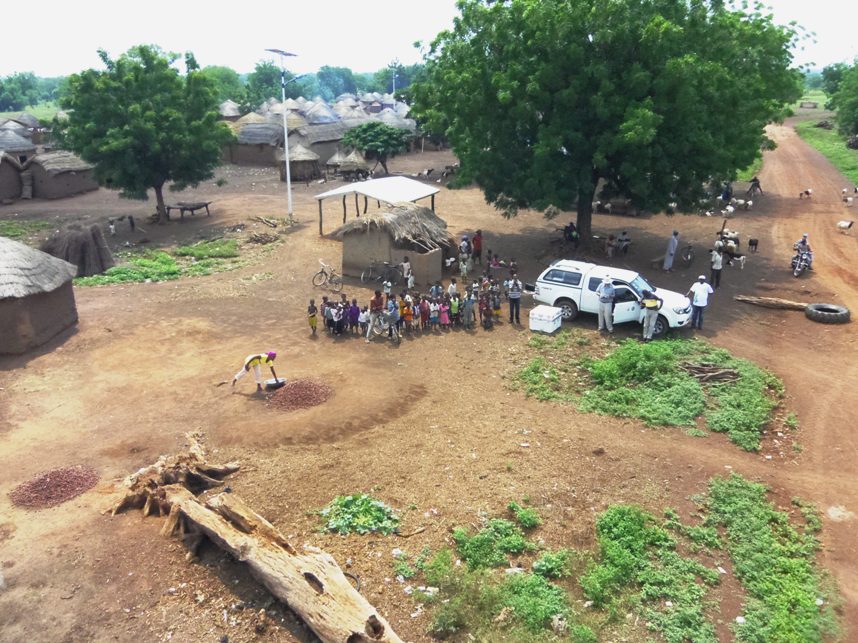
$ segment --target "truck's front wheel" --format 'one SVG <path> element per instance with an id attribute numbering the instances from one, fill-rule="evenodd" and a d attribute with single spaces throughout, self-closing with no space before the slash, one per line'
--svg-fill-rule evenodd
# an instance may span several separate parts
<path id="1" fill-rule="evenodd" d="M 660 338 L 664 336 L 668 331 L 670 327 L 668 321 L 663 315 L 659 315 L 656 320 L 653 331 L 653 338 Z"/>
<path id="2" fill-rule="evenodd" d="M 577 305 L 569 299 L 563 298 L 558 300 L 554 304 L 554 306 L 560 308 L 562 312 L 562 319 L 565 321 L 572 321 L 577 317 L 578 311 Z"/>

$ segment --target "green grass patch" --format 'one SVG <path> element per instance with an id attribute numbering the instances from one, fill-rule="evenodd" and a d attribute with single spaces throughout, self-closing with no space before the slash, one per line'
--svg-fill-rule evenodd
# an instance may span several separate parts
<path id="1" fill-rule="evenodd" d="M 823 577 L 814 565 L 819 543 L 813 535 L 799 532 L 791 525 L 787 514 L 777 510 L 767 499 L 765 486 L 751 482 L 736 474 L 729 477 L 712 479 L 709 489 L 710 524 L 725 528 L 727 549 L 734 563 L 736 574 L 750 596 L 744 606 L 744 623 L 735 626 L 737 639 L 741 641 L 820 641 L 837 630 L 836 621 Z"/>
<path id="2" fill-rule="evenodd" d="M 514 502 L 510 502 L 507 508 L 513 513 L 520 526 L 525 529 L 532 529 L 542 524 L 542 520 L 538 513 L 535 509 L 523 507 Z"/>
<path id="3" fill-rule="evenodd" d="M 509 563 L 507 554 L 518 554 L 535 549 L 535 546 L 526 539 L 520 527 L 514 523 L 505 519 L 495 518 L 488 521 L 486 525 L 475 534 L 471 535 L 466 528 L 460 527 L 453 530 L 453 539 L 462 558 L 471 569 L 476 569 L 501 566 Z"/>
<path id="4" fill-rule="evenodd" d="M 858 151 L 847 148 L 844 138 L 835 130 L 829 130 L 815 127 L 817 120 L 808 120 L 796 123 L 795 128 L 800 137 L 821 153 L 853 184 L 858 184 Z"/>
<path id="5" fill-rule="evenodd" d="M 52 228 L 55 225 L 50 222 L 37 220 L 27 221 L 22 221 L 0 220 L 0 236 L 18 240 L 23 240 L 41 231 Z"/>
<path id="6" fill-rule="evenodd" d="M 599 546 L 599 561 L 592 564 L 588 572 L 579 579 L 586 595 L 598 606 L 610 609 L 627 601 L 646 619 L 649 628 L 660 633 L 667 641 L 679 643 L 686 641 L 713 642 L 717 640 L 714 625 L 705 616 L 706 600 L 709 587 L 718 583 L 718 573 L 693 559 L 680 555 L 676 550 L 677 542 L 664 527 L 657 524 L 653 516 L 638 507 L 628 506 L 614 506 L 601 514 L 597 522 L 597 531 Z"/>
<path id="7" fill-rule="evenodd" d="M 570 551 L 567 549 L 560 549 L 554 552 L 548 551 L 543 552 L 537 560 L 533 564 L 533 573 L 549 579 L 558 579 L 570 575 Z"/>
<path id="8" fill-rule="evenodd" d="M 216 242 L 211 246 L 198 244 L 180 248 L 172 254 L 162 250 L 146 250 L 141 253 L 128 253 L 115 255 L 122 262 L 99 275 L 78 278 L 73 281 L 77 286 L 96 286 L 129 283 L 158 282 L 178 279 L 182 277 L 197 277 L 232 270 L 243 265 L 241 260 L 235 259 L 238 255 L 237 244 L 234 240 L 226 242 Z M 187 253 L 189 249 L 198 249 L 199 258 Z M 179 253 L 184 250 L 184 254 Z"/>
<path id="9" fill-rule="evenodd" d="M 761 432 L 770 419 L 783 393 L 782 383 L 774 376 L 747 361 L 732 357 L 729 353 L 700 340 L 668 339 L 643 344 L 630 338 L 603 355 L 594 357 L 582 353 L 578 341 L 568 335 L 551 339 L 541 338 L 535 343 L 532 337 L 528 345 L 538 353 L 515 374 L 515 383 L 528 395 L 541 400 L 574 401 L 581 411 L 640 419 L 650 426 L 684 426 L 691 435 L 704 436 L 703 428 L 727 433 L 732 441 L 744 450 L 759 450 Z M 701 366 L 733 370 L 737 376 L 733 382 L 700 382 L 688 369 Z M 705 419 L 705 427 L 697 426 L 700 418 Z"/>
<path id="10" fill-rule="evenodd" d="M 45 101 L 33 106 L 29 106 L 21 110 L 4 112 L 0 112 L 0 119 L 5 118 L 14 118 L 18 116 L 23 112 L 27 112 L 38 118 L 43 125 L 48 125 L 52 120 L 59 110 L 59 106 L 54 101 Z"/>
<path id="11" fill-rule="evenodd" d="M 185 257 L 192 257 L 198 260 L 216 258 L 230 258 L 237 257 L 239 254 L 237 241 L 233 239 L 229 240 L 220 239 L 211 241 L 201 241 L 191 245 L 178 247 L 175 253 L 176 256 Z"/>
<path id="12" fill-rule="evenodd" d="M 789 412 L 784 421 L 784 423 L 789 429 L 794 430 L 798 429 L 799 425 L 799 421 L 797 416 L 795 412 Z"/>
<path id="13" fill-rule="evenodd" d="M 353 494 L 355 495 L 339 496 L 319 512 L 324 520 L 324 530 L 343 534 L 356 533 L 360 534 L 375 533 L 387 535 L 395 531 L 398 527 L 399 519 L 394 510 L 381 501 L 367 494 Z"/>

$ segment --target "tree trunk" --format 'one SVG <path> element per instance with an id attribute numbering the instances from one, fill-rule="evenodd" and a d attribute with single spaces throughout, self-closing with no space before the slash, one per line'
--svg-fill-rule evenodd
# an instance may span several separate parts
<path id="1" fill-rule="evenodd" d="M 125 494 L 113 507 L 113 514 L 132 508 L 142 508 L 143 514 L 169 515 L 161 531 L 168 536 L 178 533 L 189 549 L 188 559 L 192 558 L 206 535 L 217 545 L 248 565 L 255 577 L 266 586 L 273 595 L 287 604 L 326 643 L 403 643 L 389 624 L 351 584 L 332 556 L 314 547 L 305 546 L 299 553 L 273 525 L 252 510 L 234 493 L 220 493 L 201 501 L 195 494 L 223 484 L 223 478 L 240 470 L 237 463 L 214 465 L 206 461 L 199 434 L 188 433 L 188 453 L 161 457 L 153 464 L 139 470 L 124 480 Z"/>
<path id="2" fill-rule="evenodd" d="M 386 162 L 387 158 L 383 156 L 379 156 L 377 160 L 382 166 L 386 175 L 389 175 L 389 170 L 388 170 Z"/>
<path id="3" fill-rule="evenodd" d="M 154 189 L 156 198 L 158 218 L 159 223 L 166 223 L 167 217 L 165 205 L 163 195 L 163 182 L 162 184 L 154 186 Z"/>
<path id="4" fill-rule="evenodd" d="M 579 235 L 580 243 L 588 247 L 592 241 L 592 208 L 593 198 L 595 194 L 595 181 L 593 187 L 580 187 L 578 191 L 577 216 L 577 230 Z"/>

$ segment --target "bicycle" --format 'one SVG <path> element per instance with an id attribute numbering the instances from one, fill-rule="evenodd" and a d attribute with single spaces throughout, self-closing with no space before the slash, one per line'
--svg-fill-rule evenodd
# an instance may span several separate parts
<path id="1" fill-rule="evenodd" d="M 319 287 L 324 286 L 326 283 L 333 292 L 340 292 L 343 286 L 341 274 L 340 276 L 334 267 L 327 264 L 321 259 L 319 261 L 321 268 L 312 278 L 312 282 L 314 286 Z"/>
<path id="2" fill-rule="evenodd" d="M 389 313 L 384 313 L 377 316 L 372 327 L 372 333 L 376 336 L 381 336 L 387 333 L 392 329 L 391 340 L 398 344 L 401 340 L 396 323 L 391 323 Z"/>
<path id="3" fill-rule="evenodd" d="M 394 286 L 398 285 L 403 280 L 403 275 L 400 267 L 396 265 L 392 265 L 388 262 L 383 262 L 380 271 L 378 267 L 378 263 L 375 259 L 371 259 L 369 267 L 361 273 L 361 282 L 364 283 L 371 281 L 383 282 L 388 281 Z"/>
<path id="4" fill-rule="evenodd" d="M 685 267 L 690 267 L 694 260 L 695 256 L 693 245 L 689 244 L 681 250 L 680 254 L 680 258 Z"/>

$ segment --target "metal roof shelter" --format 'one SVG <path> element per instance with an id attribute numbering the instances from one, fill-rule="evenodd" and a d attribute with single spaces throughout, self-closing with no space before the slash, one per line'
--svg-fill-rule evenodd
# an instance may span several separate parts
<path id="1" fill-rule="evenodd" d="M 323 235 L 323 215 L 322 204 L 325 199 L 342 196 L 343 212 L 343 221 L 345 225 L 347 216 L 346 197 L 351 194 L 355 195 L 356 216 L 360 217 L 359 196 L 364 196 L 363 214 L 367 211 L 368 199 L 376 200 L 379 208 L 382 202 L 392 205 L 401 202 L 414 202 L 427 197 L 431 197 L 431 208 L 434 213 L 435 206 L 435 196 L 440 190 L 436 188 L 410 178 L 399 176 L 394 176 L 353 183 L 316 195 L 319 206 L 319 234 Z"/>

